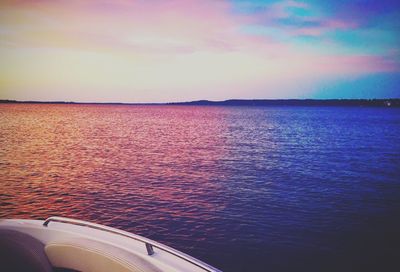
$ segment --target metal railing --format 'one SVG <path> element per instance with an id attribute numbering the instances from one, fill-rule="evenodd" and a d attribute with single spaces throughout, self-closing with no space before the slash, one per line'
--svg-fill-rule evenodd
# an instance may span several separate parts
<path id="1" fill-rule="evenodd" d="M 44 221 L 43 226 L 48 227 L 49 223 L 51 222 L 66 223 L 81 226 L 87 227 L 111 233 L 125 237 L 133 239 L 140 242 L 144 243 L 148 254 L 150 256 L 154 254 L 154 248 L 156 248 L 173 255 L 186 261 L 206 271 L 211 272 L 223 272 L 197 259 L 170 247 L 144 237 L 124 231 L 110 227 L 81 220 L 79 220 L 63 217 L 49 217 Z"/>

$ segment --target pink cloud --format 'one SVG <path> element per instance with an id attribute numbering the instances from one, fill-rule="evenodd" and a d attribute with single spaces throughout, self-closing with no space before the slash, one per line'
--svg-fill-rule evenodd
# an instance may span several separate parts
<path id="1" fill-rule="evenodd" d="M 354 22 L 350 21 L 346 21 L 338 19 L 328 19 L 323 22 L 323 26 L 330 30 L 337 29 L 346 30 L 353 29 L 357 28 L 358 24 Z"/>
<path id="2" fill-rule="evenodd" d="M 291 31 L 290 30 L 291 35 L 296 36 L 311 36 L 318 37 L 322 35 L 325 31 L 324 32 L 324 28 L 318 27 L 305 27 L 303 28 L 295 29 Z"/>
<path id="3" fill-rule="evenodd" d="M 287 33 L 293 36 L 303 36 L 320 37 L 324 37 L 324 35 L 330 32 L 338 30 L 351 30 L 356 28 L 358 24 L 351 22 L 347 21 L 347 22 L 339 20 L 330 19 L 320 20 L 320 22 L 314 26 L 303 26 L 286 28 Z"/>

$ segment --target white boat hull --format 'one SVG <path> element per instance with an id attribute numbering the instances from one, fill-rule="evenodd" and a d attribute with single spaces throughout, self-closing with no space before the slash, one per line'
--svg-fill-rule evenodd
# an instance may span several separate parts
<path id="1" fill-rule="evenodd" d="M 207 264 L 181 252 L 157 242 L 151 240 L 135 234 L 104 226 L 83 221 L 59 217 L 52 217 L 44 221 L 40 220 L 22 220 L 14 219 L 0 220 L 0 230 L 14 230 L 28 235 L 43 243 L 47 257 L 48 257 L 52 266 L 72 269 L 84 272 L 89 271 L 130 271 L 154 272 L 167 271 L 171 271 L 218 272 L 219 270 Z"/>

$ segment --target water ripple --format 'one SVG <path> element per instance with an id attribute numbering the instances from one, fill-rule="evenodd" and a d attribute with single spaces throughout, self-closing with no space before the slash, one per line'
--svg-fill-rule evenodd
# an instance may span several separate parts
<path id="1" fill-rule="evenodd" d="M 400 252 L 390 241 L 399 239 L 400 183 L 400 111 L 395 109 L 353 108 L 277 108 L 147 106 L 70 105 L 0 105 L 0 173 L 2 189 L 0 195 L 0 216 L 42 219 L 52 215 L 66 216 L 110 225 L 150 237 L 189 253 L 227 271 L 263 271 L 267 269 L 281 271 L 346 271 L 346 265 L 352 264 L 352 271 L 380 270 L 393 261 L 391 252 Z M 371 256 L 378 256 L 378 270 L 369 260 Z M 361 262 L 357 254 L 365 254 L 367 261 Z"/>

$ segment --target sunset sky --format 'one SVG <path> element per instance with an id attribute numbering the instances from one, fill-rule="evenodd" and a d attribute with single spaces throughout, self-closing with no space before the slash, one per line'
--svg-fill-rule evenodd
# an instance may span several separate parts
<path id="1" fill-rule="evenodd" d="M 83 1 L 75 0 L 44 1 L 0 1 L 0 99 L 97 102 L 163 102 L 196 100 L 200 99 L 221 100 L 233 98 L 267 99 L 272 98 L 400 98 L 400 0 L 360 0 L 338 1 L 312 0 L 305 1 L 285 0 L 281 1 L 245 0 L 222 1 L 190 0 L 161 1 L 155 0 L 128 1 L 124 0 Z"/>

